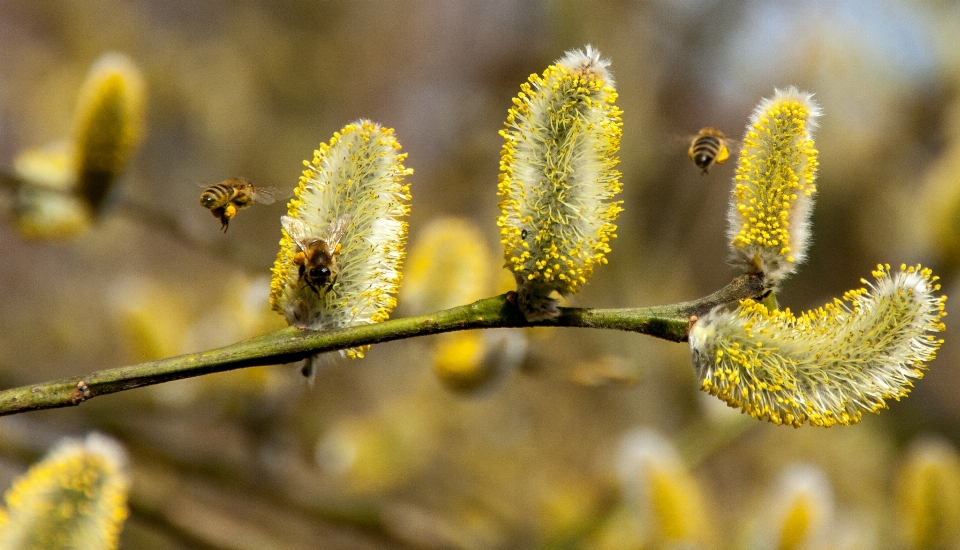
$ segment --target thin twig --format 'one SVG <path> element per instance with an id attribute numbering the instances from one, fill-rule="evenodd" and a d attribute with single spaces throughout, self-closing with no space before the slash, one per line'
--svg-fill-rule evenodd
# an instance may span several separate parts
<path id="1" fill-rule="evenodd" d="M 269 269 L 269 264 L 257 261 L 251 259 L 251 255 L 237 249 L 235 243 L 227 245 L 199 237 L 181 224 L 179 220 L 172 215 L 159 211 L 154 207 L 121 197 L 114 206 L 114 211 L 120 215 L 168 236 L 175 242 L 184 245 L 205 255 L 219 259 L 228 264 L 240 267 L 247 271 L 258 273 L 262 273 Z"/>
<path id="2" fill-rule="evenodd" d="M 250 272 L 262 273 L 269 268 L 269 262 L 265 263 L 254 259 L 250 251 L 238 248 L 237 243 L 216 242 L 199 236 L 183 225 L 177 217 L 164 211 L 157 210 L 155 206 L 139 202 L 119 194 L 105 208 L 97 208 L 96 220 L 100 220 L 109 215 L 114 214 L 146 227 L 158 234 L 165 235 L 174 242 Z M 39 185 L 8 171 L 0 170 L 0 191 L 5 189 L 13 198 L 23 188 L 41 190 L 45 193 L 54 193 L 86 200 L 73 188 L 56 188 Z M 11 202 L 16 206 L 16 198 Z"/>
<path id="3" fill-rule="evenodd" d="M 29 411 L 73 406 L 94 397 L 185 378 L 248 367 L 281 364 L 298 361 L 319 353 L 444 332 L 472 329 L 544 326 L 597 328 L 632 331 L 676 342 L 685 341 L 691 316 L 698 316 L 717 306 L 761 295 L 765 288 L 760 277 L 746 275 L 736 279 L 724 289 L 702 299 L 672 305 L 630 309 L 596 309 L 562 308 L 558 318 L 528 323 L 512 302 L 512 292 L 428 315 L 398 319 L 376 324 L 322 332 L 306 331 L 290 327 L 217 349 L 122 367 L 102 370 L 86 375 L 0 391 L 0 416 Z"/>

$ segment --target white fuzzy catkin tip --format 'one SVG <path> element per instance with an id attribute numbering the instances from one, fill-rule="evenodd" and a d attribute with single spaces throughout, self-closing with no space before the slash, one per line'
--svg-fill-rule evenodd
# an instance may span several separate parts
<path id="1" fill-rule="evenodd" d="M 606 263 L 622 202 L 613 199 L 621 189 L 620 174 L 616 169 L 622 125 L 621 112 L 615 105 L 617 94 L 605 60 L 591 46 L 571 51 L 539 75 L 531 75 L 514 101 L 501 134 L 505 141 L 501 155 L 501 172 L 498 188 L 502 213 L 498 219 L 506 264 L 518 283 L 518 305 L 530 321 L 557 315 L 557 301 L 552 294 L 568 295 L 577 292 L 587 281 L 596 265 Z"/>
<path id="2" fill-rule="evenodd" d="M 915 379 L 919 379 L 943 342 L 934 335 L 943 331 L 945 296 L 934 295 L 941 287 L 928 268 L 902 266 L 899 272 L 891 274 L 889 266 L 877 266 L 875 282 L 847 294 L 822 307 L 796 317 L 788 310 L 771 312 L 762 304 L 746 299 L 733 311 L 718 308 L 696 321 L 688 334 L 694 367 L 702 383 L 702 389 L 758 419 L 795 426 L 807 423 L 819 426 L 845 425 L 859 422 L 864 411 L 876 413 L 887 406 L 887 400 L 907 396 Z"/>
<path id="3" fill-rule="evenodd" d="M 365 119 L 346 126 L 327 143 L 321 144 L 304 171 L 294 197 L 288 204 L 288 215 L 307 237 L 333 241 L 332 234 L 342 228 L 339 251 L 335 251 L 336 273 L 328 287 L 311 288 L 300 275 L 300 268 L 293 260 L 301 248 L 285 227 L 281 231 L 280 249 L 272 273 L 270 300 L 273 309 L 283 314 L 291 325 L 313 330 L 327 330 L 385 321 L 395 306 L 404 255 L 410 197 L 409 186 L 403 179 L 413 172 L 402 164 L 405 157 L 392 131 Z M 364 349 L 351 349 L 344 353 L 351 357 L 362 357 Z"/>
<path id="4" fill-rule="evenodd" d="M 809 219 L 816 191 L 815 180 L 818 165 L 817 154 L 812 136 L 821 112 L 811 95 L 791 87 L 785 90 L 776 90 L 773 99 L 764 99 L 755 109 L 748 124 L 739 158 L 728 216 L 732 256 L 731 263 L 741 266 L 748 273 L 762 273 L 768 283 L 774 285 L 794 271 L 797 264 L 805 259 L 810 237 Z"/>

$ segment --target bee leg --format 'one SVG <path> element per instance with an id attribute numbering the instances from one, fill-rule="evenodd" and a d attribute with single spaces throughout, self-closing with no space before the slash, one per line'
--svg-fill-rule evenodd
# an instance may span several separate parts
<path id="1" fill-rule="evenodd" d="M 299 264 L 298 273 L 298 282 L 304 281 L 305 267 L 303 263 Z"/>
<path id="2" fill-rule="evenodd" d="M 337 276 L 334 272 L 323 286 L 323 293 L 326 294 L 332 290 L 336 281 Z"/>
<path id="3" fill-rule="evenodd" d="M 220 231 L 225 232 L 228 225 L 229 219 L 226 215 L 225 210 L 223 207 L 211 209 L 212 215 L 221 222 L 221 226 Z"/>
<path id="4" fill-rule="evenodd" d="M 311 359 L 307 358 L 304 362 L 301 368 L 301 372 L 302 376 L 307 377 L 305 378 L 311 379 L 315 374 L 313 365 Z"/>
<path id="5" fill-rule="evenodd" d="M 225 234 L 230 220 L 235 216 L 237 212 L 237 208 L 232 202 L 223 207 L 223 212 L 221 220 L 222 224 L 222 229 Z"/>

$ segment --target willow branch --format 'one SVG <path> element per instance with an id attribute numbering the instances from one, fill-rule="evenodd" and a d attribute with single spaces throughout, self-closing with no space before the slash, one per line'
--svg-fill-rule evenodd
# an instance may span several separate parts
<path id="1" fill-rule="evenodd" d="M 169 238 L 174 242 L 201 253 L 205 256 L 217 259 L 250 272 L 262 273 L 270 265 L 255 259 L 252 251 L 239 248 L 236 243 L 225 243 L 222 239 L 212 240 L 198 236 L 181 222 L 177 217 L 169 213 L 157 210 L 154 206 L 135 201 L 121 195 L 114 199 L 107 209 L 108 213 L 117 215 Z M 14 196 L 19 190 L 24 188 L 41 190 L 45 193 L 54 193 L 77 198 L 84 200 L 74 189 L 66 189 L 43 186 L 22 178 L 11 172 L 0 170 L 0 190 L 5 190 Z M 16 198 L 10 202 L 16 208 Z M 97 219 L 101 219 L 107 214 L 101 213 Z"/>
<path id="2" fill-rule="evenodd" d="M 612 329 L 636 332 L 676 342 L 686 341 L 690 316 L 698 316 L 718 305 L 727 304 L 762 294 L 764 287 L 761 277 L 744 275 L 714 294 L 694 301 L 664 306 L 627 309 L 598 309 L 562 308 L 557 318 L 529 323 L 514 305 L 512 293 L 484 299 L 477 302 L 427 315 L 390 320 L 382 323 L 321 332 L 303 330 L 290 327 L 217 349 L 128 366 L 97 371 L 87 375 L 0 391 L 0 416 L 29 411 L 73 406 L 94 397 L 191 377 L 249 367 L 289 363 L 320 353 L 414 337 L 467 329 L 504 328 L 547 326 Z"/>
<path id="3" fill-rule="evenodd" d="M 120 197 L 113 206 L 116 213 L 134 222 L 148 227 L 170 238 L 175 242 L 202 253 L 206 256 L 216 258 L 228 264 L 237 266 L 251 273 L 262 273 L 269 268 L 271 259 L 266 263 L 256 260 L 250 250 L 244 250 L 240 248 L 234 242 L 227 243 L 214 241 L 198 236 L 186 227 L 174 216 L 165 212 L 158 211 L 155 207 Z"/>

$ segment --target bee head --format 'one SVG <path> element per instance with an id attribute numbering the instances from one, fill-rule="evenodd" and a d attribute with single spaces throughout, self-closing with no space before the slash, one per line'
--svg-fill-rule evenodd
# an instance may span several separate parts
<path id="1" fill-rule="evenodd" d="M 321 281 L 326 282 L 330 278 L 331 272 L 330 268 L 325 266 L 315 267 L 310 269 L 308 273 L 309 278 L 314 281 Z"/>

